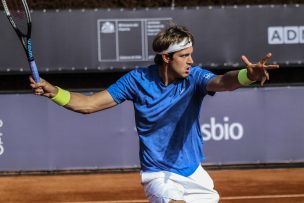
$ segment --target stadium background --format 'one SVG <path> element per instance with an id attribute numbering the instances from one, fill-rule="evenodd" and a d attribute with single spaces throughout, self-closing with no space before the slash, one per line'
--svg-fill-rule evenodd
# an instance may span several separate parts
<path id="1" fill-rule="evenodd" d="M 191 0 L 187 1 L 179 0 L 148 0 L 144 1 L 138 0 L 115 0 L 111 1 L 105 0 L 70 0 L 66 1 L 52 0 L 29 0 L 29 4 L 32 9 L 42 10 L 43 9 L 72 9 L 109 8 L 144 8 L 149 7 L 153 8 L 162 7 L 183 7 L 208 6 L 212 5 L 216 6 L 227 5 L 266 5 L 275 4 L 280 5 L 287 4 L 303 4 L 304 0 L 271 0 L 267 1 L 263 0 L 218 0 L 214 1 L 210 0 Z M 110 85 L 125 73 L 122 69 L 121 71 L 111 72 L 104 72 L 92 73 L 82 72 L 63 74 L 64 73 L 56 74 L 42 74 L 42 77 L 55 83 L 65 88 L 68 88 L 72 90 L 104 88 Z M 289 65 L 288 67 L 281 65 L 281 70 L 271 71 L 271 79 L 267 82 L 266 86 L 273 86 L 300 85 L 304 83 L 304 68 L 302 67 Z M 5 93 L 16 92 L 29 92 L 27 75 L 22 74 L 0 74 L 0 91 Z M 219 67 L 211 70 L 217 74 L 222 74 L 232 67 Z"/>

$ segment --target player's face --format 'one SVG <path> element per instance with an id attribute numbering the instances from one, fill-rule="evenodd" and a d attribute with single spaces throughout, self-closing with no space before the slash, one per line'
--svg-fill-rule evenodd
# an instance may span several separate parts
<path id="1" fill-rule="evenodd" d="M 176 78 L 185 78 L 189 75 L 190 71 L 190 68 L 193 63 L 192 55 L 193 49 L 193 47 L 190 47 L 174 53 L 173 57 L 170 61 L 169 63 L 173 75 L 172 76 Z"/>

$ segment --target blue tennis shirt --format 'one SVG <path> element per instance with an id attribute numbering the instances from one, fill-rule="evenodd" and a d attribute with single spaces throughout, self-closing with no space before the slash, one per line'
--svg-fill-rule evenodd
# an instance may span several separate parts
<path id="1" fill-rule="evenodd" d="M 137 68 L 131 71 L 122 77 L 115 83 L 110 86 L 107 90 L 117 104 L 121 103 L 126 100 L 132 100 L 134 104 L 136 125 L 140 143 L 140 150 L 139 154 L 141 163 L 141 170 L 150 172 L 165 171 L 169 171 L 184 176 L 190 176 L 204 159 L 203 148 L 203 142 L 200 129 L 199 116 L 202 100 L 208 94 L 206 87 L 209 80 L 216 76 L 212 73 L 199 67 L 192 67 L 187 78 L 178 80 L 166 86 L 163 84 L 159 75 L 158 66 L 153 65 L 146 68 Z"/>

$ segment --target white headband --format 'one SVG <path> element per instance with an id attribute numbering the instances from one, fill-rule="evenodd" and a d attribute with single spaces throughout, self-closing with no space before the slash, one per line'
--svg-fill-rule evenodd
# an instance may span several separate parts
<path id="1" fill-rule="evenodd" d="M 190 39 L 188 38 L 184 38 L 184 40 L 179 43 L 175 43 L 170 45 L 167 50 L 161 51 L 163 52 L 159 52 L 156 54 L 161 54 L 159 55 L 171 53 L 182 50 L 188 48 L 192 46 L 192 43 Z"/>

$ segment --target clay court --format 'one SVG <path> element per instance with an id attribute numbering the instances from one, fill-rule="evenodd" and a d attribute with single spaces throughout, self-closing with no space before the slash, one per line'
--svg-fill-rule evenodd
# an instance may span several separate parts
<path id="1" fill-rule="evenodd" d="M 145 197 L 139 178 L 139 172 L 128 172 L 124 173 L 104 173 L 76 175 L 42 175 L 4 176 L 0 177 L 0 203 L 30 203 L 35 202 L 44 203 L 48 202 L 73 203 L 135 203 L 148 202 Z M 271 203 L 304 203 L 304 168 L 290 168 L 288 169 L 257 169 L 235 170 L 207 170 L 214 180 L 216 188 L 220 194 L 222 203 L 260 203 L 264 202 Z"/>

